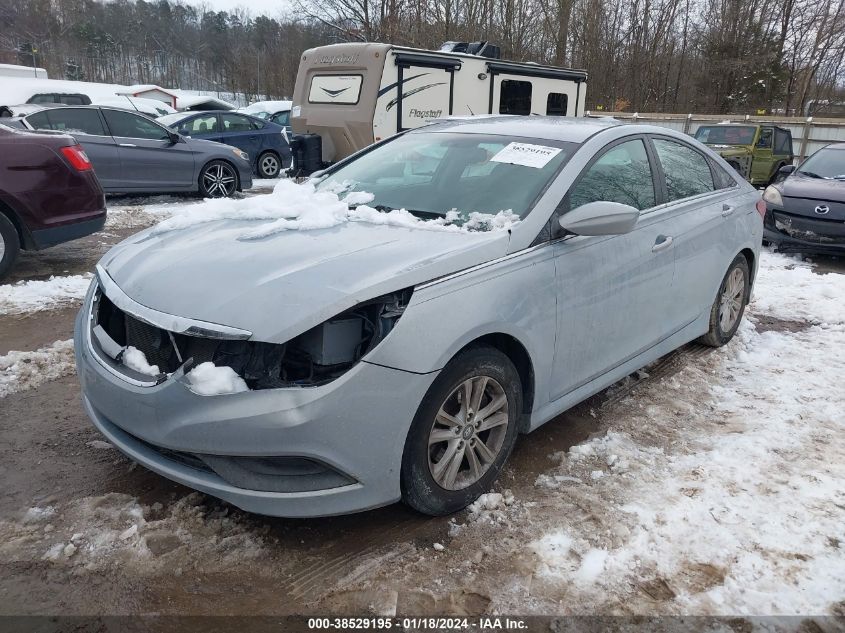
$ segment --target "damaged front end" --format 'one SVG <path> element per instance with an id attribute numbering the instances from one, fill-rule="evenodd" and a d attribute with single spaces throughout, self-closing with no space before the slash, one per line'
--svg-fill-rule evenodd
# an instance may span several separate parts
<path id="1" fill-rule="evenodd" d="M 90 321 L 90 338 L 97 354 L 111 368 L 119 367 L 123 375 L 132 379 L 145 378 L 153 384 L 161 383 L 171 375 L 187 373 L 196 366 L 209 361 L 218 367 L 229 367 L 253 390 L 317 386 L 329 383 L 342 375 L 357 363 L 389 334 L 409 303 L 413 290 L 409 288 L 377 297 L 361 303 L 282 344 L 247 340 L 249 334 L 229 327 L 222 331 L 210 323 L 207 327 L 171 328 L 162 327 L 162 319 L 152 319 L 117 300 L 118 289 L 109 296 L 99 283 L 91 302 Z M 142 351 L 149 365 L 158 367 L 159 375 L 143 377 L 121 364 L 122 356 L 129 347 Z"/>

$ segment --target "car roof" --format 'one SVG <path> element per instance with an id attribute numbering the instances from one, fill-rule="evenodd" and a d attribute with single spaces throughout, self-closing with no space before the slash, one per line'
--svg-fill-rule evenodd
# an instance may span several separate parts
<path id="1" fill-rule="evenodd" d="M 436 120 L 433 124 L 422 129 L 441 132 L 452 131 L 456 132 L 540 138 L 559 141 L 581 143 L 597 133 L 623 124 L 619 121 L 610 117 L 594 118 L 578 117 L 490 115 L 488 116 L 460 117 L 450 117 Z"/>
<path id="2" fill-rule="evenodd" d="M 32 111 L 21 114 L 19 118 L 25 118 L 31 115 L 44 110 L 50 110 L 71 108 L 76 109 L 100 109 L 113 110 L 135 114 L 136 114 L 150 118 L 150 116 L 138 110 L 114 106 L 94 104 L 86 105 L 51 104 L 44 105 L 38 103 L 38 108 Z"/>
<path id="3" fill-rule="evenodd" d="M 845 151 L 845 142 L 835 142 L 837 143 L 832 143 L 825 146 L 821 149 L 832 149 L 834 150 Z"/>

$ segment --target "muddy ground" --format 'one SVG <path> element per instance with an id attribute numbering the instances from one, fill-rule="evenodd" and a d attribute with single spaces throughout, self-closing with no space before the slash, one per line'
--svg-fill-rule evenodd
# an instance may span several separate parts
<path id="1" fill-rule="evenodd" d="M 82 410 L 76 376 L 68 375 L 0 399 L 0 599 L 0 614 L 221 614 L 430 613 L 477 614 L 489 612 L 498 581 L 512 583 L 513 601 L 496 605 L 497 609 L 529 604 L 531 613 L 578 613 L 584 605 L 571 604 L 559 587 L 546 587 L 535 575 L 536 560 L 512 555 L 514 542 L 531 540 L 523 530 L 537 516 L 545 523 L 561 508 L 536 481 L 556 464 L 552 457 L 613 428 L 628 409 L 645 406 L 660 393 L 663 383 L 691 366 L 706 370 L 713 362 L 711 349 L 692 344 L 605 391 L 520 440 L 496 488 L 504 497 L 491 511 L 465 511 L 454 517 L 422 517 L 400 504 L 348 517 L 290 520 L 249 515 L 148 472 L 105 444 Z M 39 253 L 22 255 L 10 281 L 88 272 L 108 247 L 140 228 L 107 226 L 102 233 Z M 666 605 L 681 591 L 702 590 L 723 580 L 724 570 L 702 563 L 691 565 L 681 580 L 658 577 L 600 602 L 604 613 L 672 612 Z M 34 350 L 71 337 L 76 307 L 25 315 L 0 316 L 0 353 Z M 591 530 L 594 508 L 575 496 L 567 505 L 567 522 Z M 761 315 L 757 320 L 758 331 L 799 332 L 810 324 Z M 845 274 L 843 261 L 824 257 L 818 271 Z M 448 549 L 449 557 L 437 557 L 435 543 Z M 670 440 L 657 434 L 653 439 L 655 447 Z"/>

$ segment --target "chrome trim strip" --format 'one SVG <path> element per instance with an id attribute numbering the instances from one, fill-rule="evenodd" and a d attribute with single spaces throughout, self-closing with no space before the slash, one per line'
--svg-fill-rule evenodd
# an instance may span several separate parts
<path id="1" fill-rule="evenodd" d="M 526 248 L 480 264 L 425 282 L 416 286 L 414 290 L 421 290 L 432 286 L 464 275 L 499 263 L 505 261 L 519 257 L 550 245 L 551 242 L 546 241 Z"/>
<path id="2" fill-rule="evenodd" d="M 110 373 L 121 380 L 138 387 L 152 387 L 158 384 L 156 380 L 148 381 L 137 380 L 117 370 L 105 359 L 100 354 L 93 346 L 92 328 L 94 321 L 94 310 L 97 303 L 96 297 L 98 292 L 102 292 L 99 282 L 97 282 L 97 287 L 94 288 L 94 292 L 91 297 L 91 301 L 88 307 L 88 321 L 82 334 L 89 352 L 94 359 L 96 359 L 101 366 Z"/>
<path id="3" fill-rule="evenodd" d="M 150 308 L 139 303 L 132 299 L 122 291 L 102 266 L 98 264 L 96 268 L 97 279 L 102 291 L 114 305 L 135 318 L 148 324 L 170 332 L 192 336 L 198 336 L 223 340 L 247 340 L 252 336 L 252 332 L 224 325 L 173 315 Z"/>

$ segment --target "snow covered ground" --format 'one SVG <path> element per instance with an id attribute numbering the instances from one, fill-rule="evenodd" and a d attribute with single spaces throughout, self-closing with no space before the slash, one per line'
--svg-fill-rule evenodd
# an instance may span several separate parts
<path id="1" fill-rule="evenodd" d="M 87 573 L 149 578 L 152 585 L 191 569 L 210 573 L 222 584 L 231 570 L 241 570 L 244 583 L 256 573 L 270 589 L 296 576 L 308 579 L 301 592 L 326 607 L 390 613 L 420 605 L 436 605 L 444 611 L 477 610 L 526 614 L 844 614 L 845 602 L 845 271 L 821 274 L 813 263 L 764 251 L 752 303 L 735 341 L 711 353 L 693 346 L 680 354 L 672 372 L 647 368 L 633 388 L 588 409 L 591 433 L 574 444 L 561 446 L 548 429 L 520 440 L 536 457 L 520 457 L 520 447 L 497 489 L 457 516 L 444 520 L 408 519 L 400 508 L 382 511 L 401 517 L 382 540 L 347 554 L 328 551 L 315 542 L 314 561 L 298 552 L 299 538 L 286 540 L 291 523 L 268 524 L 182 489 L 160 499 L 149 499 L 150 488 L 174 489 L 151 474 L 143 491 L 116 476 L 86 483 L 82 495 L 34 495 L 15 511 L 0 516 L 0 564 L 80 582 Z M 31 407 L 49 385 L 74 372 L 70 332 L 48 330 L 39 345 L 0 356 L 0 405 L 24 395 Z M 80 303 L 91 275 L 76 272 L 0 286 L 0 318 L 38 320 Z M 189 198 L 113 199 L 106 231 L 140 229 L 172 217 L 175 224 L 195 219 L 212 204 Z M 116 473 L 135 468 L 93 432 L 82 413 L 75 413 L 59 444 L 78 433 L 82 463 L 113 463 Z M 369 541 L 368 514 L 342 524 L 352 541 Z M 77 387 L 68 382 L 67 402 L 78 402 Z M 314 522 L 295 534 L 318 530 L 324 522 Z M 418 538 L 418 530 L 433 530 L 437 538 Z M 242 205 L 222 202 L 225 216 Z"/>

